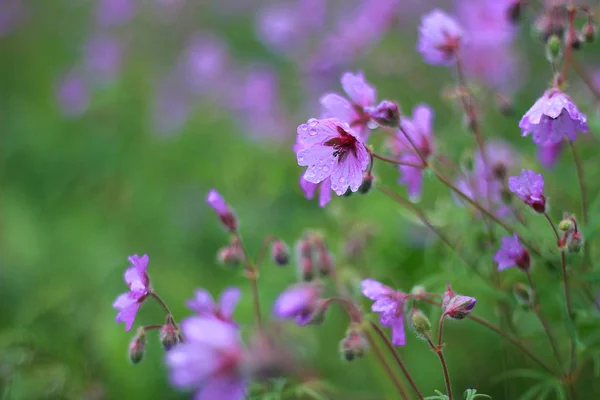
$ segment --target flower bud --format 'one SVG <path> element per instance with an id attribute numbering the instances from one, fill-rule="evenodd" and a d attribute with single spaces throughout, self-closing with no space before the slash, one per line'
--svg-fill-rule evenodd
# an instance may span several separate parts
<path id="1" fill-rule="evenodd" d="M 518 23 L 521 17 L 522 7 L 522 0 L 513 0 L 511 4 L 509 6 L 507 10 L 507 14 L 509 21 L 510 21 L 515 24 Z"/>
<path id="2" fill-rule="evenodd" d="M 589 43 L 593 42 L 595 38 L 596 32 L 595 26 L 592 21 L 588 21 L 583 27 L 582 30 L 582 34 L 585 41 Z"/>
<path id="3" fill-rule="evenodd" d="M 400 114 L 399 109 L 396 103 L 387 100 L 383 100 L 377 106 L 371 107 L 365 107 L 365 112 L 378 124 L 382 126 L 397 127 L 399 123 L 400 118 Z"/>
<path id="4" fill-rule="evenodd" d="M 584 240 L 583 237 L 580 232 L 575 232 L 567 238 L 567 248 L 570 254 L 571 253 L 579 253 L 583 245 Z"/>
<path id="5" fill-rule="evenodd" d="M 324 237 L 320 234 L 316 233 L 311 234 L 309 239 L 313 248 L 313 255 L 316 269 L 317 268 L 322 276 L 328 276 L 333 270 L 334 266 L 332 257 L 326 245 Z"/>
<path id="6" fill-rule="evenodd" d="M 549 62 L 553 62 L 557 60 L 561 56 L 562 50 L 561 42 L 560 38 L 556 35 L 551 35 L 546 44 L 546 56 Z"/>
<path id="7" fill-rule="evenodd" d="M 132 363 L 135 364 L 139 363 L 143 358 L 145 352 L 146 342 L 146 333 L 143 327 L 138 330 L 138 331 L 132 340 L 129 345 L 129 357 Z"/>
<path id="8" fill-rule="evenodd" d="M 243 252 L 238 243 L 233 243 L 218 250 L 217 257 L 218 262 L 222 265 L 233 267 L 238 265 L 243 260 L 244 256 Z"/>
<path id="9" fill-rule="evenodd" d="M 463 319 L 469 315 L 472 311 L 476 303 L 476 299 L 468 296 L 457 295 L 452 297 L 444 309 L 444 313 L 451 318 L 459 320 Z"/>
<path id="10" fill-rule="evenodd" d="M 159 337 L 165 351 L 171 350 L 179 341 L 179 335 L 177 329 L 173 325 L 169 324 L 164 324 L 160 331 Z"/>
<path id="11" fill-rule="evenodd" d="M 283 241 L 279 240 L 275 240 L 272 245 L 271 250 L 271 257 L 278 266 L 284 266 L 288 264 L 290 256 L 288 246 Z"/>
<path id="12" fill-rule="evenodd" d="M 423 298 L 423 297 L 426 292 L 426 290 L 424 286 L 422 285 L 415 285 L 411 290 L 411 294 L 415 295 L 417 299 Z"/>
<path id="13" fill-rule="evenodd" d="M 451 289 L 451 287 L 449 283 L 446 284 L 447 288 L 443 295 L 442 300 L 442 309 L 446 309 L 448 305 L 452 298 L 456 297 L 456 293 Z"/>
<path id="14" fill-rule="evenodd" d="M 518 303 L 524 306 L 531 306 L 534 302 L 534 298 L 532 290 L 529 286 L 519 282 L 514 285 L 513 290 L 513 294 Z"/>
<path id="15" fill-rule="evenodd" d="M 355 327 L 351 327 L 347 332 L 346 336 L 340 343 L 340 352 L 344 359 L 348 361 L 351 361 L 357 358 L 362 358 L 366 353 L 369 347 L 368 342 L 362 333 L 359 329 Z"/>
<path id="16" fill-rule="evenodd" d="M 313 260 L 312 253 L 312 249 L 310 241 L 306 238 L 303 238 L 297 243 L 296 248 L 297 264 L 300 280 L 307 282 L 311 281 L 314 277 L 314 272 L 315 266 Z"/>
<path id="17" fill-rule="evenodd" d="M 574 225 L 573 221 L 569 218 L 564 218 L 566 219 L 561 220 L 558 225 L 559 230 L 566 232 L 572 231 L 574 229 Z"/>
<path id="18" fill-rule="evenodd" d="M 427 317 L 422 311 L 418 309 L 414 309 L 411 314 L 411 320 L 412 326 L 416 333 L 418 337 L 422 339 L 426 339 L 431 338 L 431 323 Z"/>
<path id="19" fill-rule="evenodd" d="M 368 172 L 366 172 L 363 176 L 363 180 L 360 186 L 359 187 L 358 192 L 362 194 L 367 194 L 371 189 L 373 185 L 374 178 L 372 174 Z"/>

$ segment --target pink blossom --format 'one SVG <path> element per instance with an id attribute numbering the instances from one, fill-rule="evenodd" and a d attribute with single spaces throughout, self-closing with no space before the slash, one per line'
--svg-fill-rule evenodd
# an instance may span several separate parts
<path id="1" fill-rule="evenodd" d="M 320 100 L 321 105 L 323 109 L 322 118 L 337 118 L 347 123 L 359 133 L 359 138 L 365 143 L 370 131 L 368 124 L 371 118 L 369 114 L 365 111 L 365 107 L 370 107 L 375 106 L 376 98 L 376 90 L 365 79 L 362 73 L 353 73 L 347 72 L 342 75 L 341 82 L 342 86 L 349 99 L 334 93 L 330 93 L 323 96 Z"/>
<path id="2" fill-rule="evenodd" d="M 380 314 L 380 321 L 382 325 L 392 329 L 392 343 L 397 346 L 402 346 L 406 344 L 406 338 L 404 324 L 404 307 L 406 299 L 406 294 L 392 289 L 373 279 L 366 279 L 361 282 L 362 290 L 362 294 L 370 299 L 375 301 L 372 306 L 372 311 Z"/>
<path id="3" fill-rule="evenodd" d="M 135 319 L 138 310 L 143 302 L 151 292 L 150 282 L 147 273 L 147 269 L 149 258 L 146 254 L 141 257 L 136 254 L 129 257 L 129 261 L 132 265 L 125 272 L 124 278 L 129 288 L 129 292 L 120 295 L 114 302 L 113 307 L 119 310 L 116 319 L 117 323 L 125 322 L 127 331 L 130 330 Z"/>
<path id="4" fill-rule="evenodd" d="M 369 163 L 369 155 L 364 145 L 360 140 L 357 133 L 347 124 L 336 118 L 322 119 L 311 119 L 305 124 L 300 125 L 297 130 L 297 141 L 302 143 L 305 147 L 297 152 L 297 160 L 299 165 L 308 167 L 304 174 L 304 179 L 315 184 L 319 183 L 329 178 L 331 179 L 331 189 L 341 196 L 349 189 L 353 192 L 357 191 L 362 183 L 363 177 L 362 173 L 367 167 Z"/>
<path id="5" fill-rule="evenodd" d="M 509 178 L 508 183 L 510 191 L 514 193 L 523 201 L 538 213 L 544 213 L 546 208 L 546 202 L 544 194 L 544 180 L 542 175 L 538 174 L 531 170 L 522 169 L 520 176 L 513 176 Z"/>
<path id="6" fill-rule="evenodd" d="M 501 240 L 501 246 L 494 256 L 494 260 L 498 265 L 498 271 L 502 271 L 507 268 L 515 266 L 522 270 L 527 271 L 530 267 L 530 257 L 528 251 L 522 246 L 516 233 L 511 237 L 503 237 Z"/>
<path id="7" fill-rule="evenodd" d="M 419 37 L 417 47 L 418 51 L 422 54 L 425 62 L 432 65 L 450 66 L 456 61 L 456 54 L 462 41 L 464 33 L 462 28 L 455 19 L 449 16 L 444 12 L 438 9 L 434 10 L 422 17 L 421 24 L 419 28 Z"/>
<path id="8" fill-rule="evenodd" d="M 186 301 L 187 307 L 201 316 L 208 317 L 213 317 L 226 322 L 233 323 L 233 314 L 241 295 L 241 291 L 235 287 L 231 287 L 224 290 L 221 295 L 218 304 L 215 304 L 213 298 L 208 291 L 201 289 L 196 290 L 194 298 Z"/>

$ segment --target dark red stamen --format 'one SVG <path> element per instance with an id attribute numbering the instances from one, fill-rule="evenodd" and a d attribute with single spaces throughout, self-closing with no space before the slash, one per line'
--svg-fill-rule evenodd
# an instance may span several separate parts
<path id="1" fill-rule="evenodd" d="M 337 125 L 337 131 L 339 134 L 339 136 L 330 139 L 323 144 L 334 148 L 333 156 L 338 158 L 338 162 L 342 162 L 347 156 L 348 152 L 352 152 L 355 157 L 357 156 L 357 139 L 353 136 L 347 132 L 341 127 Z"/>

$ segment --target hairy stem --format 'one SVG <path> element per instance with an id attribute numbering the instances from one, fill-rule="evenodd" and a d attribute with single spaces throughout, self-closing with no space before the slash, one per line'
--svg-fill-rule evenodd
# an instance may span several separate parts
<path id="1" fill-rule="evenodd" d="M 421 400 L 425 399 L 416 385 L 406 366 L 402 360 L 394 347 L 386 335 L 376 323 L 370 322 L 371 327 L 374 329 L 381 339 L 386 345 L 389 351 L 393 356 L 396 362 L 401 369 L 403 373 L 406 378 L 419 399 Z"/>
<path id="2" fill-rule="evenodd" d="M 427 342 L 432 350 L 436 353 L 439 359 L 442 366 L 447 393 L 449 400 L 453 400 L 453 395 L 452 395 L 450 379 L 447 366 L 443 352 L 442 348 L 438 346 L 436 347 L 430 338 L 426 338 Z"/>
<path id="3" fill-rule="evenodd" d="M 402 384 L 398 378 L 394 373 L 377 344 L 369 331 L 365 331 L 365 335 L 379 362 L 388 375 L 392 382 L 396 388 L 402 399 L 406 400 L 409 399 L 404 388 L 403 388 Z"/>

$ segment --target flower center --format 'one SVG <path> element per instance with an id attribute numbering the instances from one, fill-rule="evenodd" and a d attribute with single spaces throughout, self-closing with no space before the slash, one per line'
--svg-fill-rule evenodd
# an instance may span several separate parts
<path id="1" fill-rule="evenodd" d="M 337 131 L 339 136 L 332 138 L 328 140 L 323 144 L 326 146 L 333 147 L 334 151 L 333 156 L 338 158 L 338 162 L 341 163 L 347 156 L 349 152 L 352 152 L 355 157 L 357 156 L 357 144 L 358 140 L 339 126 L 337 126 Z"/>

